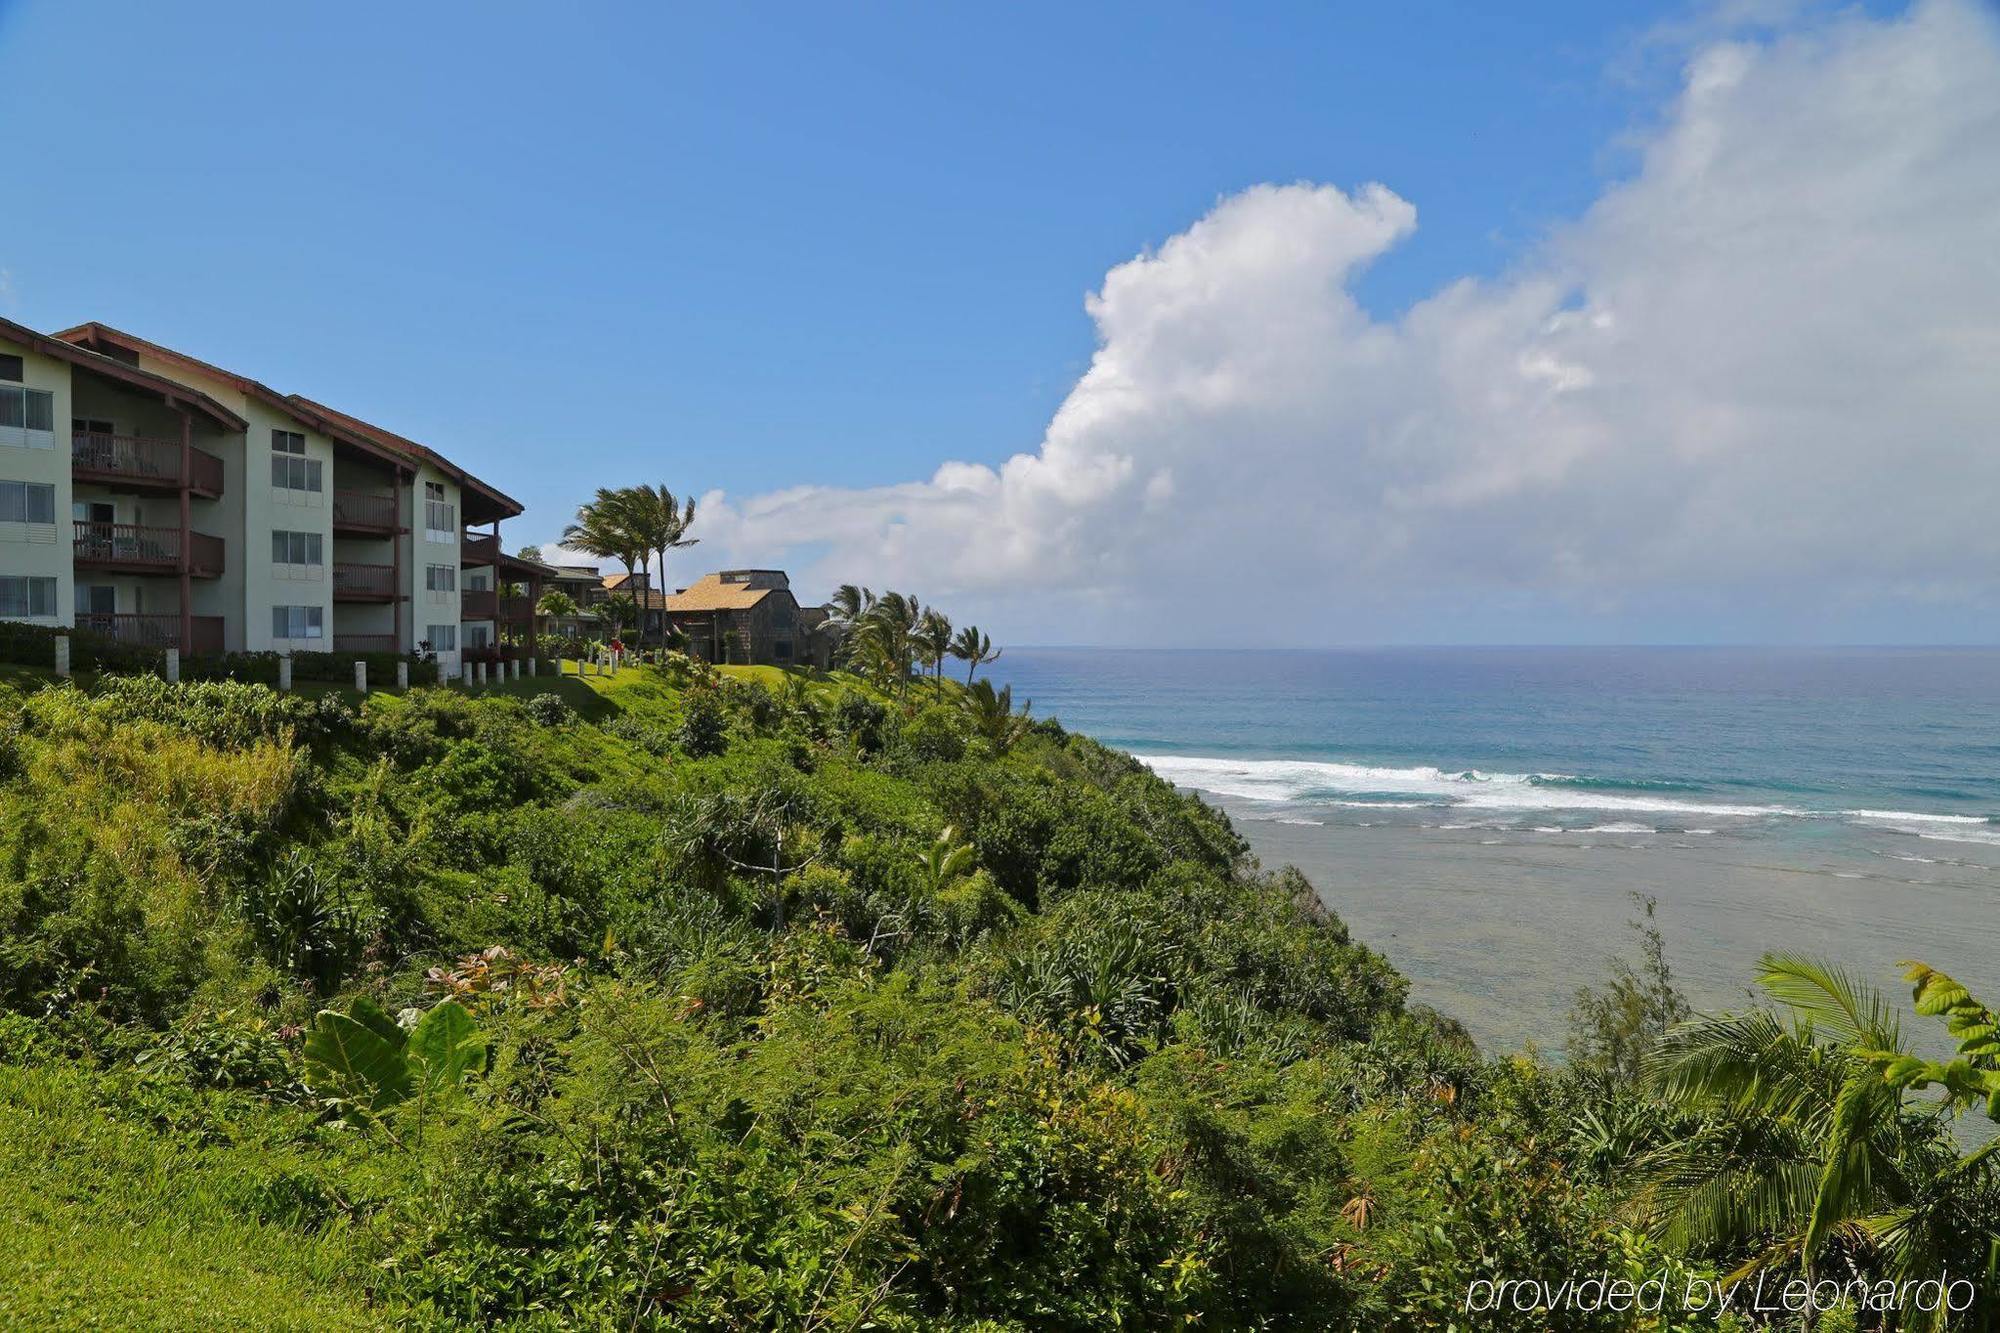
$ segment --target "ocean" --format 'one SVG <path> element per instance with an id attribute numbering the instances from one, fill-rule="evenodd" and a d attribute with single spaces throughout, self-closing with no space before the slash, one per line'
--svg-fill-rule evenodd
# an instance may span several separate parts
<path id="1" fill-rule="evenodd" d="M 1601 981 L 1613 953 L 1632 953 L 1633 892 L 1654 896 L 1676 979 L 1699 1009 L 1741 1006 L 1766 949 L 1823 955 L 1905 999 L 1899 961 L 1918 958 L 1953 974 L 1990 1002 L 2000 1001 L 2000 649 L 1454 648 L 1293 651 L 1010 649 L 989 671 L 1044 715 L 1136 755 L 1161 775 L 1226 810 L 1265 866 L 1297 865 L 1361 940 L 1384 953 L 1412 982 L 1412 998 L 1461 1019 L 1488 1052 L 1531 1045 L 1559 1054 L 1575 988 Z"/>

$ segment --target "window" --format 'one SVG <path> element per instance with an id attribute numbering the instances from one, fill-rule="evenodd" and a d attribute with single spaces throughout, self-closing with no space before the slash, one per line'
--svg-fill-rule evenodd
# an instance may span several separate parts
<path id="1" fill-rule="evenodd" d="M 0 481 L 0 522 L 52 524 L 54 520 L 54 484 Z"/>
<path id="2" fill-rule="evenodd" d="M 273 637 L 279 639 L 321 639 L 324 633 L 323 608 L 319 606 L 273 606 Z"/>
<path id="3" fill-rule="evenodd" d="M 116 613 L 116 588 L 109 585 L 90 585 L 76 584 L 75 589 L 75 611 L 80 615 L 107 615 Z"/>
<path id="4" fill-rule="evenodd" d="M 272 559 L 274 563 L 317 566 L 323 564 L 323 535 L 316 532 L 273 530 L 272 535 Z"/>
<path id="5" fill-rule="evenodd" d="M 466 644 L 469 649 L 482 649 L 489 646 L 491 641 L 491 632 L 490 627 L 484 624 L 473 624 L 465 627 Z"/>
<path id="6" fill-rule="evenodd" d="M 56 615 L 57 580 L 53 577 L 0 577 L 0 617 L 47 617 Z"/>
<path id="7" fill-rule="evenodd" d="M 36 448 L 54 448 L 54 397 L 53 392 L 0 384 L 0 442 Z"/>
<path id="8" fill-rule="evenodd" d="M 453 624 L 429 625 L 426 631 L 426 637 L 433 652 L 454 652 L 457 648 L 457 626 Z"/>
<path id="9" fill-rule="evenodd" d="M 274 488 L 319 494 L 323 488 L 323 460 L 305 458 L 305 437 L 302 433 L 273 429 L 272 434 L 272 484 Z"/>
<path id="10" fill-rule="evenodd" d="M 72 418 L 72 434 L 89 435 L 116 435 L 115 424 L 111 420 L 99 419 Z"/>
<path id="11" fill-rule="evenodd" d="M 24 359 L 21 355 L 0 354 L 0 379 L 20 383 L 24 377 Z"/>
<path id="12" fill-rule="evenodd" d="M 792 644 L 786 640 L 776 640 L 773 644 L 773 655 L 775 659 L 782 661 L 790 661 L 792 654 Z"/>
<path id="13" fill-rule="evenodd" d="M 457 591 L 456 579 L 457 569 L 452 565 L 431 564 L 426 566 L 426 587 L 428 591 L 448 593 Z"/>
<path id="14" fill-rule="evenodd" d="M 424 487 L 425 493 L 425 523 L 427 540 L 437 543 L 450 543 L 458 540 L 455 504 L 447 502 L 445 487 L 440 483 L 426 482 Z"/>

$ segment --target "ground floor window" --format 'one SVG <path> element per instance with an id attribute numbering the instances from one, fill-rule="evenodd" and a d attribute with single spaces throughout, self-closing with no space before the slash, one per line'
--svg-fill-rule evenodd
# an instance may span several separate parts
<path id="1" fill-rule="evenodd" d="M 114 586 L 76 584 L 75 589 L 75 611 L 80 614 L 101 615 L 116 614 L 116 590 Z"/>
<path id="2" fill-rule="evenodd" d="M 476 649 L 488 647 L 492 640 L 491 626 L 481 623 L 465 626 L 465 641 L 468 648 Z"/>
<path id="3" fill-rule="evenodd" d="M 324 636 L 323 606 L 274 606 L 273 611 L 273 637 L 280 639 L 318 639 Z"/>
<path id="4" fill-rule="evenodd" d="M 14 576 L 0 578 L 0 617 L 43 617 L 56 615 L 57 579 L 53 577 Z"/>
<path id="5" fill-rule="evenodd" d="M 457 625 L 444 624 L 427 626 L 426 637 L 433 652 L 455 652 L 457 648 Z"/>

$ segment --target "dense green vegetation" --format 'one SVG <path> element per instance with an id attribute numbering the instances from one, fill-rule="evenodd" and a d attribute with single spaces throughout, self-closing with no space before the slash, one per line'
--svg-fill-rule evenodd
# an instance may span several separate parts
<path id="1" fill-rule="evenodd" d="M 1683 1023 L 1657 952 L 1579 1010 L 1600 1044 L 1566 1071 L 1523 1057 L 1484 1059 L 1452 1021 L 1406 1003 L 1403 978 L 1346 930 L 1295 872 L 1259 870 L 1226 820 L 1122 756 L 937 671 L 951 639 L 913 613 L 880 646 L 933 664 L 930 680 L 893 686 L 687 663 L 462 691 L 301 699 L 247 684 L 104 677 L 87 690 L 21 678 L 0 696 L 0 1125 L 0 1324 L 111 1327 L 1371 1328 L 1745 1328 L 1704 1315 L 1465 1311 L 1469 1282 L 1500 1276 L 1718 1277 L 1754 1260 L 1790 1274 L 1826 1260 L 1873 1273 L 1978 1263 L 1994 1232 L 1991 1163 L 1952 1145 L 1944 1113 L 1997 1110 L 1992 1015 L 1936 974 L 1912 978 L 1960 1046 L 1955 1062 L 1917 1060 L 1847 980 L 1777 959 L 1766 982 L 1798 1018 Z"/>

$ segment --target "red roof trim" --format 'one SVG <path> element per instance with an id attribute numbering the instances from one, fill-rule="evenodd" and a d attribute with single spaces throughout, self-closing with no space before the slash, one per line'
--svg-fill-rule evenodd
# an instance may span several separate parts
<path id="1" fill-rule="evenodd" d="M 0 334 L 29 346 L 38 352 L 123 382 L 159 393 L 171 404 L 183 403 L 227 430 L 242 431 L 248 428 L 245 420 L 204 393 L 166 378 L 105 356 L 91 348 L 74 345 L 59 335 L 44 335 L 12 321 L 0 317 Z"/>

